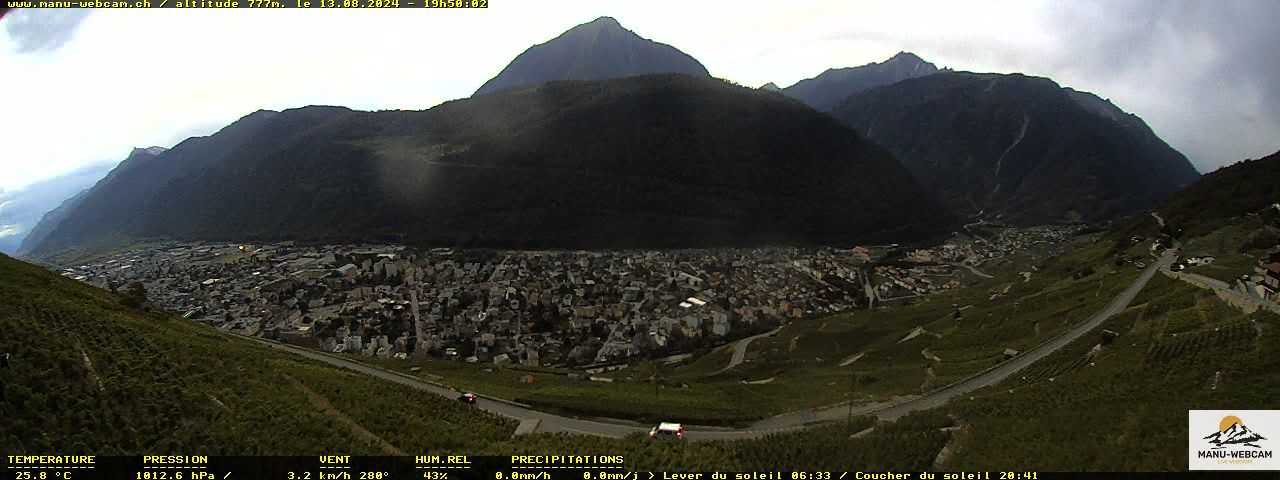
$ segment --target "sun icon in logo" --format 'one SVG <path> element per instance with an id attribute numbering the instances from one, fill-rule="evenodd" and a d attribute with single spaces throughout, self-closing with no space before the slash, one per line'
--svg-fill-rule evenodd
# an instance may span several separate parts
<path id="1" fill-rule="evenodd" d="M 1242 421 L 1236 416 L 1232 415 L 1224 416 L 1220 422 L 1219 427 L 1219 432 L 1224 432 L 1228 429 L 1237 424 L 1243 425 Z"/>

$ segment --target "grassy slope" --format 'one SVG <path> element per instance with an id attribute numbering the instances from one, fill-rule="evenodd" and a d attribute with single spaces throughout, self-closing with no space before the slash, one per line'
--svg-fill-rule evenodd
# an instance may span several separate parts
<path id="1" fill-rule="evenodd" d="M 776 434 L 757 439 L 725 442 L 654 442 L 637 435 L 622 439 L 609 439 L 558 434 L 540 434 L 491 445 L 482 452 L 490 454 L 550 454 L 563 453 L 624 455 L 628 468 L 642 470 L 702 471 L 711 470 L 750 471 L 809 470 L 842 470 L 854 465 L 863 470 L 923 470 L 929 467 L 937 453 L 948 440 L 948 435 L 939 429 L 953 424 L 952 420 L 943 415 L 926 413 L 909 416 L 894 424 L 885 425 L 859 438 L 849 438 L 851 432 L 859 432 L 874 423 L 867 417 L 854 418 L 852 424 L 843 423 L 815 428 L 796 433 Z"/>
<path id="2" fill-rule="evenodd" d="M 11 367 L 0 371 L 3 396 L 0 403 L 0 450 L 16 453 L 41 452 L 113 454 L 167 453 L 254 454 L 387 453 L 382 447 L 313 405 L 311 398 L 284 376 L 292 377 L 374 435 L 405 451 L 467 450 L 508 437 L 514 426 L 511 422 L 475 412 L 459 404 L 396 385 L 308 363 L 220 334 L 206 327 L 165 314 L 126 308 L 115 295 L 53 274 L 39 268 L 0 255 L 0 351 L 12 353 Z"/>
<path id="3" fill-rule="evenodd" d="M 646 420 L 674 420 L 703 424 L 739 424 L 790 410 L 841 402 L 847 399 L 851 374 L 857 372 L 861 378 L 856 396 L 860 401 L 879 401 L 920 392 L 928 364 L 936 376 L 929 388 L 936 388 L 998 363 L 1005 348 L 1024 350 L 1097 312 L 1140 273 L 1132 263 L 1117 268 L 1109 259 L 1110 243 L 1084 240 L 1078 250 L 1041 265 L 1028 283 L 1017 273 L 1031 270 L 1032 263 L 1019 257 L 982 266 L 996 277 L 949 295 L 838 316 L 801 320 L 784 328 L 774 336 L 757 339 L 749 346 L 744 364 L 724 372 L 733 344 L 714 348 L 683 365 L 657 366 L 658 388 L 650 381 L 656 367 L 644 362 L 604 375 L 616 379 L 613 383 L 597 383 L 556 374 L 430 360 L 378 361 L 384 366 L 407 372 L 410 367 L 422 367 L 422 374 L 462 389 L 473 390 L 564 412 Z M 924 335 L 900 343 L 917 326 L 943 337 Z M 868 352 L 856 362 L 842 367 L 842 360 L 863 351 Z M 942 360 L 940 364 L 926 360 L 921 351 L 926 348 Z M 991 301 L 991 294 L 1009 287 L 1008 292 Z M 530 374 L 536 381 L 527 385 L 519 380 Z M 953 318 L 958 307 L 972 306 L 961 310 L 961 320 Z M 742 384 L 771 378 L 766 384 Z"/>
<path id="4" fill-rule="evenodd" d="M 1003 384 L 975 394 L 976 400 L 962 401 L 946 409 L 973 426 L 952 467 L 956 469 L 1008 468 L 1011 464 L 1045 470 L 1179 470 L 1186 469 L 1187 409 L 1271 409 L 1280 390 L 1280 378 L 1273 373 L 1280 367 L 1280 342 L 1276 335 L 1280 317 L 1262 313 L 1247 316 L 1226 306 L 1208 291 L 1158 275 L 1127 311 L 1102 325 L 1123 335 L 1090 360 L 1084 356 L 1098 341 L 1098 335 L 1087 336 Z M 1191 324 L 1175 337 L 1170 329 Z M 1215 372 L 1223 373 L 1214 389 Z"/>
<path id="5" fill-rule="evenodd" d="M 939 409 L 910 415 L 859 438 L 846 437 L 867 422 L 863 418 L 852 428 L 839 424 L 751 441 L 704 444 L 649 443 L 637 438 L 614 440 L 539 434 L 515 444 L 502 443 L 489 447 L 492 452 L 554 452 L 568 450 L 626 454 L 630 465 L 647 468 L 846 468 L 851 464 L 865 470 L 917 470 L 930 468 L 943 445 L 950 441 L 955 451 L 939 468 L 945 470 L 1141 471 L 1186 469 L 1186 412 L 1190 409 L 1271 409 L 1280 390 L 1280 378 L 1273 374 L 1280 366 L 1280 316 L 1264 313 L 1246 315 L 1225 305 L 1212 293 L 1157 274 L 1129 308 L 1084 337 L 1006 381 Z M 1102 329 L 1110 329 L 1122 335 L 1092 356 L 1087 355 L 1100 341 Z M 962 426 L 959 435 L 940 431 L 947 426 Z"/>

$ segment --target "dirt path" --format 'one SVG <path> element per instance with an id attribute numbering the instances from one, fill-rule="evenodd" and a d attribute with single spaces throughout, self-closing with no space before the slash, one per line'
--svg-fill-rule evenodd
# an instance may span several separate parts
<path id="1" fill-rule="evenodd" d="M 902 339 L 896 343 L 902 343 L 908 341 L 917 337 L 921 335 L 927 335 L 931 336 L 935 338 L 941 338 L 943 335 L 932 332 L 925 329 L 921 326 L 914 329 L 906 336 Z"/>
<path id="2" fill-rule="evenodd" d="M 389 455 L 406 456 L 406 453 L 365 428 L 332 405 L 325 397 L 312 390 L 299 381 L 288 375 L 282 375 L 296 389 L 305 394 L 311 404 L 330 417 L 347 426 L 354 435 L 376 445 Z"/>
<path id="3" fill-rule="evenodd" d="M 81 350 L 83 361 L 83 363 L 87 370 L 87 380 L 101 392 L 105 392 L 105 388 L 99 378 L 86 351 L 81 346 Z"/>
<path id="4" fill-rule="evenodd" d="M 847 366 L 853 363 L 863 357 L 867 352 L 863 351 L 845 358 L 837 366 L 843 367 Z"/>
<path id="5" fill-rule="evenodd" d="M 931 353 L 927 347 L 921 351 L 922 356 L 927 359 L 930 360 L 941 363 L 942 359 L 935 354 Z"/>
<path id="6" fill-rule="evenodd" d="M 936 456 L 932 465 L 931 470 L 943 470 L 947 468 L 949 463 L 959 450 L 961 444 L 967 435 L 969 429 L 969 425 L 961 421 L 955 416 L 950 417 L 956 422 L 955 426 L 942 429 L 950 433 L 950 438 Z"/>
<path id="7" fill-rule="evenodd" d="M 963 263 L 956 262 L 952 262 L 950 265 L 964 268 L 968 270 L 975 275 L 983 278 L 990 279 L 996 278 L 989 274 L 980 271 L 976 269 L 976 267 Z"/>

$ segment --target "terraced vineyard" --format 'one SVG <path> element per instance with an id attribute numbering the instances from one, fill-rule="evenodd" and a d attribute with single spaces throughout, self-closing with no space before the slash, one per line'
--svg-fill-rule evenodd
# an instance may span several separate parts
<path id="1" fill-rule="evenodd" d="M 638 435 L 622 439 L 610 439 L 561 434 L 539 434 L 492 445 L 484 451 L 493 454 L 551 454 L 569 451 L 582 454 L 600 454 L 623 455 L 629 469 L 650 470 L 703 471 L 713 469 L 733 471 L 824 470 L 848 469 L 850 464 L 869 470 L 923 470 L 929 468 L 937 454 L 951 436 L 944 429 L 955 424 L 949 417 L 935 412 L 909 415 L 893 423 L 880 425 L 870 432 L 851 438 L 849 434 L 863 431 L 875 423 L 870 417 L 857 417 L 849 425 L 843 422 L 792 433 L 776 434 L 749 440 L 718 442 L 655 442 Z"/>
<path id="2" fill-rule="evenodd" d="M 306 365 L 284 370 L 322 396 L 361 425 L 374 432 L 382 432 L 385 440 L 407 452 L 423 452 L 440 450 L 466 452 L 472 451 L 492 441 L 509 438 L 515 426 L 510 421 L 454 401 L 446 400 L 409 388 L 388 388 L 399 385 L 370 379 L 366 376 L 347 371 L 341 371 L 326 367 Z"/>
<path id="3" fill-rule="evenodd" d="M 514 423 L 472 411 L 453 402 L 393 384 L 347 374 L 336 369 L 306 363 L 164 313 L 142 311 L 123 305 L 122 297 L 53 274 L 39 268 L 0 255 L 0 351 L 11 354 L 9 367 L 0 372 L 0 450 L 15 453 L 54 452 L 108 454 L 168 453 L 296 455 L 341 452 L 382 455 L 384 449 L 318 408 L 283 376 L 299 378 L 362 427 L 404 449 L 461 451 L 510 437 Z"/>
<path id="4" fill-rule="evenodd" d="M 1186 410 L 1223 408 L 1252 409 L 1273 408 L 1280 391 L 1280 378 L 1273 374 L 1280 368 L 1280 316 L 1262 312 L 1249 315 L 1227 308 L 1212 293 L 1157 274 L 1128 310 L 1106 321 L 1096 335 L 1088 335 L 1000 385 L 980 391 L 943 409 L 972 426 L 968 439 L 947 468 L 984 469 L 1007 467 L 1010 459 L 1018 459 L 1019 465 L 1040 470 L 1184 470 L 1186 466 Z M 1200 330 L 1175 334 L 1161 332 L 1171 318 L 1183 316 L 1206 319 Z M 1121 334 L 1108 345 L 1097 349 L 1104 328 Z"/>
<path id="5" fill-rule="evenodd" d="M 1151 345 L 1146 354 L 1146 360 L 1154 362 L 1168 362 L 1180 359 L 1190 359 L 1199 356 L 1219 355 L 1226 351 L 1251 349 L 1258 333 L 1250 322 L 1236 321 L 1229 325 L 1208 330 L 1186 333 L 1161 340 Z"/>

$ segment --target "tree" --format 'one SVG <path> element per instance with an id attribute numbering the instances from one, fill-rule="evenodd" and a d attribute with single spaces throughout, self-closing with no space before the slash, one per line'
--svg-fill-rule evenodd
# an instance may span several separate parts
<path id="1" fill-rule="evenodd" d="M 123 293 L 122 303 L 129 307 L 138 308 L 144 307 L 147 302 L 147 293 L 144 285 L 140 282 L 132 282 Z"/>

